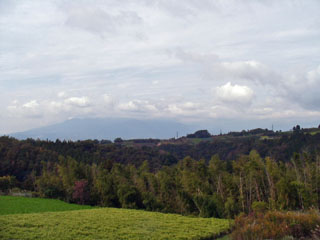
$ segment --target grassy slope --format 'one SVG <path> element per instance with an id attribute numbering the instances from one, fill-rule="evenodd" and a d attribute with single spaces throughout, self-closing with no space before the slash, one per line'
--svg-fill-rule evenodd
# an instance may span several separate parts
<path id="1" fill-rule="evenodd" d="M 14 214 L 29 213 L 50 212 L 61 211 L 65 211 L 85 209 L 92 208 L 91 206 L 87 206 L 74 204 L 69 204 L 59 200 L 51 199 L 32 198 L 20 197 L 4 196 L 0 196 L 0 215 Z"/>
<path id="2" fill-rule="evenodd" d="M 105 208 L 97 208 L 84 210 L 57 212 L 50 212 L 23 214 L 12 214 L 0 216 L 0 239 L 203 239 L 217 235 L 221 232 L 225 232 L 229 227 L 229 221 L 222 219 L 204 218 L 186 217 L 174 214 L 166 214 L 136 210 Z M 25 200 L 31 200 L 38 201 L 39 199 L 26 199 Z M 41 202 L 48 199 L 40 199 Z M 37 206 L 32 209 L 36 210 Z"/>

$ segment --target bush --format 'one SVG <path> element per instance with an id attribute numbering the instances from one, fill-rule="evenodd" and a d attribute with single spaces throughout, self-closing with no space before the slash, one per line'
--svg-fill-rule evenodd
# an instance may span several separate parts
<path id="1" fill-rule="evenodd" d="M 268 204 L 266 202 L 260 201 L 254 201 L 252 204 L 252 210 L 255 212 L 265 212 L 268 208 Z"/>
<path id="2" fill-rule="evenodd" d="M 118 190 L 117 193 L 118 197 L 122 207 L 125 208 L 138 209 L 143 207 L 140 194 L 137 188 L 127 185 L 121 185 Z"/>
<path id="3" fill-rule="evenodd" d="M 14 176 L 3 176 L 1 177 L 0 178 L 0 191 L 4 192 L 6 194 L 8 193 L 10 189 L 14 187 L 15 185 L 16 180 Z"/>
<path id="4" fill-rule="evenodd" d="M 320 217 L 319 212 L 314 211 L 309 213 L 291 212 L 269 211 L 264 214 L 261 212 L 252 213 L 248 215 L 241 215 L 235 219 L 235 229 L 232 234 L 232 239 L 240 240 L 247 239 L 245 240 L 254 239 L 281 239 L 287 236 L 291 236 L 295 238 L 307 237 L 311 237 L 313 233 L 317 227 L 320 223 Z"/>

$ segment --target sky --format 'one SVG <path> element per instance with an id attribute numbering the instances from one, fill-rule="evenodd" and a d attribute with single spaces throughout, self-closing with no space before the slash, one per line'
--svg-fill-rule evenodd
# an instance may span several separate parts
<path id="1" fill-rule="evenodd" d="M 275 122 L 277 127 L 288 127 L 296 123 L 306 127 L 320 124 L 320 0 L 133 0 L 23 0 L 0 0 L 0 134 L 6 134 L 61 122 L 73 118 L 94 118 L 125 117 L 143 119 L 173 119 L 186 123 L 199 123 L 232 122 L 234 129 L 241 128 L 247 123 L 270 129 Z"/>

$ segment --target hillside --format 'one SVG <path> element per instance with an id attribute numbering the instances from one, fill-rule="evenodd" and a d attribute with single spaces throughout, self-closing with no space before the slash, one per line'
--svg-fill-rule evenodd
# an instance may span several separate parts
<path id="1" fill-rule="evenodd" d="M 14 175 L 21 181 L 34 170 L 39 175 L 41 171 L 41 161 L 57 162 L 59 155 L 66 157 L 69 156 L 80 162 L 91 164 L 102 164 L 106 162 L 126 164 L 132 164 L 138 167 L 146 160 L 153 171 L 159 169 L 164 165 L 169 166 L 175 164 L 180 160 L 187 156 L 197 160 L 204 159 L 208 162 L 213 155 L 218 154 L 220 158 L 229 163 L 242 155 L 249 154 L 251 150 L 256 150 L 263 158 L 269 156 L 277 161 L 288 162 L 294 153 L 301 153 L 305 151 L 314 154 L 318 150 L 320 142 L 320 133 L 319 128 L 310 128 L 292 132 L 274 132 L 269 130 L 257 129 L 239 132 L 231 132 L 227 134 L 219 135 L 212 135 L 204 138 L 190 137 L 191 134 L 185 137 L 166 139 L 137 139 L 125 140 L 117 139 L 114 143 L 108 140 L 60 141 L 45 141 L 29 139 L 20 141 L 12 138 L 4 137 L 0 137 L 1 156 L 0 167 L 0 175 Z"/>

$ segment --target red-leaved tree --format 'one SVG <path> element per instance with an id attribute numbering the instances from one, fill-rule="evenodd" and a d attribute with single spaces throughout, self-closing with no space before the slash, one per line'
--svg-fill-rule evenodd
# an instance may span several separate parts
<path id="1" fill-rule="evenodd" d="M 76 203 L 81 204 L 85 204 L 89 203 L 90 195 L 89 187 L 88 185 L 88 181 L 86 180 L 80 180 L 75 182 L 73 194 L 72 196 Z"/>

